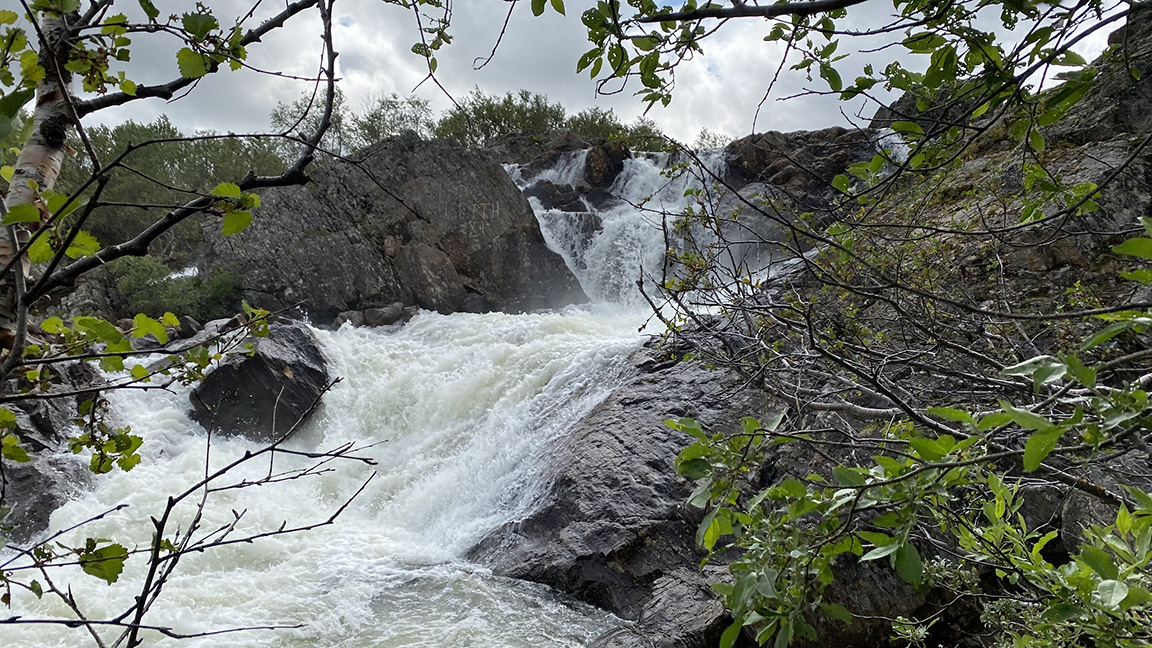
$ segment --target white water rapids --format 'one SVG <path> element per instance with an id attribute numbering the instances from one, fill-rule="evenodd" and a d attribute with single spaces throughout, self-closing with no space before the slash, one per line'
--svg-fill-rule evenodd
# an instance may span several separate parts
<path id="1" fill-rule="evenodd" d="M 547 486 L 542 476 L 549 446 L 620 383 L 627 355 L 645 339 L 636 329 L 647 317 L 633 291 L 639 267 L 658 268 L 664 244 L 658 221 L 625 206 L 601 214 L 603 229 L 582 254 L 560 214 L 537 210 L 548 243 L 562 253 L 596 303 L 545 314 L 422 314 L 403 326 L 317 332 L 333 374 L 342 377 L 310 424 L 290 442 L 294 449 L 318 451 L 350 442 L 374 446 L 363 452 L 379 465 L 343 464 L 324 474 L 267 486 L 215 492 L 205 509 L 204 530 L 224 525 L 243 512 L 238 533 L 248 534 L 323 521 L 375 471 L 377 475 L 333 525 L 186 556 L 144 622 L 186 634 L 275 625 L 302 627 L 206 635 L 178 641 L 149 632 L 147 645 L 217 648 L 576 647 L 623 623 L 612 615 L 573 601 L 542 586 L 497 577 L 463 558 L 466 551 L 490 532 L 531 512 Z M 129 547 L 146 547 L 152 537 L 149 516 L 161 514 L 167 497 L 204 477 L 207 440 L 204 430 L 187 418 L 188 393 L 122 392 L 111 396 L 117 424 L 126 424 L 145 438 L 140 466 L 96 478 L 95 487 L 52 514 L 51 530 L 65 529 L 122 503 L 128 507 L 64 535 L 65 542 L 82 545 L 84 537 L 110 538 Z M 73 593 L 89 619 L 109 618 L 129 607 L 142 582 L 145 559 L 134 555 L 117 583 L 110 586 L 71 567 L 52 571 L 53 582 Z M 612 191 L 634 203 L 653 193 L 664 208 L 675 209 L 685 187 L 661 177 L 658 159 L 631 160 Z M 84 630 L 57 625 L 0 626 L 0 648 L 82 647 L 95 645 Z M 59 601 L 15 590 L 12 609 L 0 612 L 30 619 L 72 616 Z M 209 462 L 214 468 L 258 446 L 243 439 L 213 440 Z M 268 467 L 263 463 L 233 476 L 258 478 Z M 583 159 L 553 173 L 578 174 Z M 193 508 L 183 507 L 176 518 L 187 520 Z"/>

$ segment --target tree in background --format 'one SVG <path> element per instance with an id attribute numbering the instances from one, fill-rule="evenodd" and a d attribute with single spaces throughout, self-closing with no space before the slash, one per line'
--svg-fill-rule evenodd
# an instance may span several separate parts
<path id="1" fill-rule="evenodd" d="M 467 146 L 480 147 L 496 137 L 521 133 L 542 136 L 561 127 L 567 115 L 564 109 L 559 103 L 551 103 L 545 96 L 522 90 L 515 94 L 510 92 L 502 97 L 486 94 L 477 88 L 443 116 L 433 131 L 437 137 L 453 139 Z"/>
<path id="2" fill-rule="evenodd" d="M 352 149 L 357 150 L 379 143 L 388 138 L 408 132 L 412 132 L 423 138 L 431 137 L 436 126 L 428 100 L 413 96 L 405 97 L 393 93 L 387 96 L 381 95 L 373 95 L 366 98 L 361 108 L 349 117 L 349 143 Z"/>

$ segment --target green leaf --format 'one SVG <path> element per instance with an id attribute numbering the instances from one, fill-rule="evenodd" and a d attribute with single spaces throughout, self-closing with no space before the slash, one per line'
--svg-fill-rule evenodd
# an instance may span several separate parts
<path id="1" fill-rule="evenodd" d="M 1109 341 L 1120 334 L 1132 328 L 1134 324 L 1129 321 L 1121 321 L 1114 323 L 1090 337 L 1081 346 L 1081 351 L 1086 351 L 1101 345 Z"/>
<path id="2" fill-rule="evenodd" d="M 0 10 L 0 25 L 9 24 L 13 24 L 17 21 L 18 17 L 18 13 L 8 10 Z"/>
<path id="3" fill-rule="evenodd" d="M 719 648 L 731 648 L 735 643 L 741 632 L 744 620 L 737 618 L 735 622 L 726 629 L 722 634 L 719 643 Z"/>
<path id="4" fill-rule="evenodd" d="M 558 13 L 565 16 L 565 10 L 563 0 L 550 0 L 550 3 L 553 9 Z"/>
<path id="5" fill-rule="evenodd" d="M 1073 620 L 1081 616 L 1084 612 L 1083 608 L 1070 603 L 1059 603 L 1044 611 L 1042 615 L 1042 619 L 1051 623 L 1061 623 Z"/>
<path id="6" fill-rule="evenodd" d="M 141 8 L 147 16 L 150 22 L 154 22 L 159 15 L 159 11 L 150 0 L 138 0 Z"/>
<path id="7" fill-rule="evenodd" d="M 1051 430 L 1054 426 L 1047 418 L 1033 412 L 1015 407 L 1005 400 L 1001 399 L 998 403 L 1008 415 L 1011 421 L 1025 429 L 1045 431 Z"/>
<path id="8" fill-rule="evenodd" d="M 825 614 L 832 618 L 840 621 L 846 624 L 850 624 L 854 621 L 852 614 L 844 606 L 834 603 L 825 603 L 820 606 Z"/>
<path id="9" fill-rule="evenodd" d="M 10 119 L 17 116 L 20 112 L 23 106 L 35 95 L 35 91 L 31 89 L 23 89 L 10 92 L 0 99 L 0 118 Z"/>
<path id="10" fill-rule="evenodd" d="M 966 423 L 976 427 L 977 421 L 968 413 L 959 409 L 947 407 L 928 407 L 927 412 L 932 415 L 945 420 L 956 422 Z"/>
<path id="11" fill-rule="evenodd" d="M 180 322 L 179 318 L 174 314 L 170 312 L 165 312 L 160 321 L 165 326 L 179 326 Z"/>
<path id="12" fill-rule="evenodd" d="M 1103 578 L 1113 580 L 1119 578 L 1119 568 L 1108 553 L 1092 545 L 1086 545 L 1082 547 L 1079 557 L 1080 560 Z"/>
<path id="13" fill-rule="evenodd" d="M 78 560 L 83 571 L 91 575 L 104 580 L 109 584 L 116 583 L 123 569 L 124 563 L 128 556 L 128 552 L 122 545 L 112 544 L 98 549 L 81 553 Z"/>
<path id="14" fill-rule="evenodd" d="M 834 177 L 832 181 L 832 186 L 843 194 L 849 194 L 850 188 L 850 180 L 848 176 L 843 174 L 839 174 Z"/>
<path id="15" fill-rule="evenodd" d="M 6 226 L 18 223 L 40 223 L 40 210 L 35 206 L 28 203 L 23 203 L 12 206 L 3 220 L 1 224 Z"/>
<path id="16" fill-rule="evenodd" d="M 1152 239 L 1147 238 L 1137 237 L 1125 241 L 1112 247 L 1113 253 L 1132 256 L 1136 256 L 1148 260 L 1152 260 Z"/>
<path id="17" fill-rule="evenodd" d="M 252 221 L 252 216 L 251 212 L 245 211 L 234 211 L 225 213 L 222 231 L 222 235 L 233 235 L 242 231 L 248 227 Z"/>
<path id="18" fill-rule="evenodd" d="M 23 447 L 20 446 L 18 437 L 14 434 L 5 434 L 0 440 L 0 455 L 5 459 L 19 463 L 29 462 L 31 458 Z"/>
<path id="19" fill-rule="evenodd" d="M 864 475 L 857 470 L 840 465 L 836 465 L 832 471 L 833 477 L 838 484 L 845 486 L 863 486 L 867 481 Z"/>
<path id="20" fill-rule="evenodd" d="M 137 338 L 142 338 L 149 334 L 153 335 L 162 345 L 168 343 L 168 336 L 165 327 L 158 321 L 142 313 L 135 315 L 133 322 L 134 323 L 133 336 Z"/>
<path id="21" fill-rule="evenodd" d="M 1033 151 L 1037 153 L 1042 153 L 1045 148 L 1045 140 L 1041 133 L 1037 130 L 1032 130 L 1029 135 L 1029 144 Z"/>
<path id="22" fill-rule="evenodd" d="M 1096 591 L 1100 598 L 1101 604 L 1108 608 L 1113 609 L 1119 608 L 1120 604 L 1129 595 L 1129 588 L 1125 583 L 1117 580 L 1105 580 L 1098 584 Z"/>
<path id="23" fill-rule="evenodd" d="M 921 458 L 933 462 L 938 461 L 944 457 L 947 453 L 938 443 L 930 439 L 924 437 L 911 439 L 909 443 Z"/>
<path id="24" fill-rule="evenodd" d="M 900 546 L 895 553 L 894 565 L 900 577 L 906 582 L 914 586 L 918 587 L 922 584 L 923 578 L 923 566 L 921 558 L 916 547 L 909 542 Z"/>
<path id="25" fill-rule="evenodd" d="M 147 368 L 143 365 L 134 365 L 131 370 L 131 375 L 134 380 L 143 380 L 148 377 L 150 373 Z"/>
<path id="26" fill-rule="evenodd" d="M 100 245 L 97 239 L 89 233 L 85 231 L 80 231 L 76 235 L 71 243 L 65 252 L 66 256 L 73 259 L 81 257 L 94 256 L 100 249 Z"/>
<path id="27" fill-rule="evenodd" d="M 182 15 L 182 27 L 196 40 L 204 40 L 213 30 L 218 28 L 219 24 L 215 17 L 207 13 L 195 12 L 197 13 L 186 13 Z"/>
<path id="28" fill-rule="evenodd" d="M 1062 435 L 1062 431 L 1058 427 L 1048 430 L 1035 432 L 1029 438 L 1025 445 L 1023 464 L 1025 472 L 1032 472 L 1038 469 L 1044 460 L 1056 447 Z"/>
<path id="29" fill-rule="evenodd" d="M 1143 269 L 1127 272 L 1119 272 L 1120 276 L 1125 279 L 1138 282 L 1145 285 L 1152 283 L 1152 269 L 1145 268 Z"/>
<path id="30" fill-rule="evenodd" d="M 192 79 L 201 78 L 207 74 L 207 69 L 202 55 L 185 46 L 177 52 L 177 60 L 179 72 L 183 77 Z"/>
<path id="31" fill-rule="evenodd" d="M 538 17 L 542 15 L 544 11 L 546 4 L 545 0 L 532 0 L 531 5 L 532 12 L 534 16 Z"/>
<path id="32" fill-rule="evenodd" d="M 841 76 L 835 68 L 828 64 L 821 64 L 820 69 L 820 76 L 828 83 L 833 92 L 840 92 L 843 87 Z"/>
<path id="33" fill-rule="evenodd" d="M 224 182 L 217 185 L 210 193 L 211 195 L 219 197 L 240 199 L 242 193 L 241 188 L 236 184 Z"/>
<path id="34" fill-rule="evenodd" d="M 859 562 L 865 562 L 870 561 L 885 557 L 897 552 L 900 547 L 899 543 L 892 542 L 889 544 L 877 546 L 860 557 Z"/>

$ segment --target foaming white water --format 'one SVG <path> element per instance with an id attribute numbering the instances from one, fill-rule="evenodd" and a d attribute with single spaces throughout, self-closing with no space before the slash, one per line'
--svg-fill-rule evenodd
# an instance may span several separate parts
<path id="1" fill-rule="evenodd" d="M 575 647 L 621 623 L 610 615 L 564 599 L 543 587 L 495 577 L 463 558 L 464 552 L 490 531 L 531 511 L 545 484 L 542 470 L 550 444 L 618 384 L 623 358 L 639 344 L 634 315 L 573 309 L 561 315 L 420 315 L 402 328 L 317 331 L 335 374 L 345 377 L 329 394 L 314 421 L 291 442 L 297 450 L 317 450 L 346 443 L 379 444 L 364 452 L 377 460 L 376 477 L 335 523 L 306 533 L 265 538 L 186 557 L 146 622 L 191 634 L 236 627 L 305 624 L 302 628 L 206 636 L 179 641 L 151 635 L 147 645 L 225 648 L 375 648 L 396 646 Z M 167 497 L 204 476 L 205 435 L 186 415 L 187 393 L 134 393 L 113 394 L 117 415 L 145 438 L 143 462 L 131 472 L 101 476 L 94 492 L 61 508 L 52 517 L 52 529 L 63 529 L 123 502 L 130 506 L 66 536 L 73 544 L 88 536 L 110 538 L 129 546 L 147 546 L 152 531 L 147 516 L 160 514 Z M 259 488 L 226 490 L 212 495 L 202 525 L 207 530 L 231 523 L 235 511 L 243 513 L 239 534 L 323 521 L 366 480 L 372 468 L 357 464 L 312 477 Z M 105 618 L 126 608 L 140 585 L 144 560 L 134 557 L 112 587 L 69 568 L 53 574 L 54 581 L 70 587 L 90 618 Z M 92 646 L 84 631 L 57 626 L 2 627 L 0 645 L 9 648 Z M 32 619 L 68 614 L 47 595 L 42 601 L 17 591 L 12 612 Z M 243 439 L 214 440 L 210 464 L 215 468 L 257 446 Z M 268 468 L 266 462 L 235 474 L 231 480 L 260 477 Z M 193 511 L 185 507 L 176 517 L 186 522 Z M 277 459 L 278 469 L 293 466 L 289 460 Z"/>
<path id="2" fill-rule="evenodd" d="M 667 153 L 637 155 L 624 161 L 623 169 L 607 192 L 618 200 L 608 200 L 597 206 L 588 205 L 586 214 L 544 208 L 538 200 L 531 201 L 549 247 L 561 254 L 593 302 L 625 304 L 641 308 L 645 303 L 636 285 L 641 276 L 659 281 L 667 247 L 676 242 L 666 240 L 665 216 L 677 217 L 690 207 L 695 198 L 684 192 L 711 183 L 712 174 L 722 175 L 726 165 L 723 148 L 699 153 L 700 165 L 691 165 L 678 172 L 669 172 L 669 167 L 686 160 Z M 554 169 L 524 180 L 519 169 L 509 173 L 524 188 L 541 180 L 576 186 L 583 176 L 586 150 L 566 154 Z"/>

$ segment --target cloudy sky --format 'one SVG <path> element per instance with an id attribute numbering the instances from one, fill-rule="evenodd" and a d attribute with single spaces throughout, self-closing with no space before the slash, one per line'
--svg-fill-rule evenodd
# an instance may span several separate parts
<path id="1" fill-rule="evenodd" d="M 680 67 L 674 100 L 669 107 L 655 107 L 647 114 L 672 136 L 690 143 L 703 128 L 737 137 L 754 131 L 820 128 L 869 117 L 876 107 L 842 103 L 831 97 L 809 96 L 780 101 L 807 88 L 824 89 L 823 81 L 808 82 L 801 73 L 785 71 L 771 97 L 761 100 L 781 58 L 782 47 L 762 40 L 770 27 L 761 19 L 732 20 L 705 43 L 705 55 Z M 503 0 L 454 0 L 451 31 L 456 40 L 438 55 L 437 79 L 452 96 L 463 97 L 475 86 L 491 94 L 526 88 L 560 102 L 572 113 L 593 106 L 613 109 L 625 122 L 637 118 L 645 108 L 630 88 L 612 96 L 597 96 L 595 84 L 584 74 L 575 74 L 576 59 L 590 47 L 579 15 L 593 0 L 568 0 L 566 17 L 547 9 L 543 17 L 533 17 L 526 0 L 516 6 L 504 38 L 493 60 L 482 69 L 475 69 L 474 61 L 489 54 L 501 31 L 509 4 Z M 417 24 L 411 12 L 379 0 L 340 0 L 336 3 L 338 72 L 351 107 L 356 108 L 374 94 L 413 94 L 430 100 L 437 114 L 452 105 L 445 93 L 430 82 L 417 87 L 425 75 L 424 60 L 409 51 L 417 36 Z M 224 132 L 254 132 L 267 127 L 269 111 L 280 101 L 289 102 L 311 87 L 308 83 L 245 71 L 221 73 L 202 80 L 194 92 L 179 101 L 146 100 L 92 116 L 91 120 L 110 123 L 131 119 L 145 122 L 164 112 L 184 130 L 209 129 Z M 255 68 L 301 76 L 315 75 L 321 58 L 319 20 L 313 15 L 299 18 L 248 51 Z M 141 34 L 134 45 L 129 76 L 140 83 L 159 83 L 176 76 L 175 38 L 164 42 Z M 215 0 L 209 4 L 225 24 L 257 5 L 256 16 L 274 14 L 285 0 Z M 856 56 L 840 64 L 843 77 L 850 80 L 867 60 L 882 65 L 892 59 L 891 52 L 859 53 L 877 46 L 875 42 L 850 45 L 845 40 L 839 50 Z M 892 5 L 878 0 L 853 10 L 865 20 L 881 20 Z M 191 0 L 156 2 L 163 12 L 179 13 L 195 7 Z M 1086 53 L 1093 56 L 1103 45 L 1103 34 L 1086 44 Z"/>

